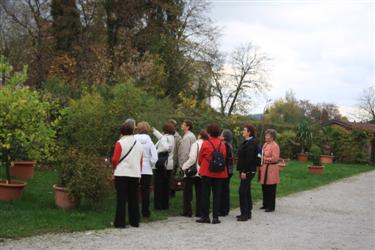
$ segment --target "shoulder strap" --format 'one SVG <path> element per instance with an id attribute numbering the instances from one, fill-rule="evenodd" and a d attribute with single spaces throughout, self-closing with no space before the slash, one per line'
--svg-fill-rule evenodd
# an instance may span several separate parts
<path id="1" fill-rule="evenodd" d="M 199 156 L 199 145 L 197 142 L 197 151 L 196 164 L 197 164 Z"/>
<path id="2" fill-rule="evenodd" d="M 214 151 L 218 151 L 217 150 L 214 145 L 209 139 L 208 141 L 212 146 L 214 149 Z"/>
<path id="3" fill-rule="evenodd" d="M 137 141 L 135 140 L 132 146 L 128 152 L 119 160 L 118 164 L 120 164 L 120 162 L 124 160 L 130 153 L 135 145 Z"/>

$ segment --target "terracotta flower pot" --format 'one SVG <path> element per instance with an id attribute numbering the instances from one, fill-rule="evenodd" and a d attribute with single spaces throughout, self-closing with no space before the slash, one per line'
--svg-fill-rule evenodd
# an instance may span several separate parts
<path id="1" fill-rule="evenodd" d="M 24 161 L 26 162 L 20 161 L 16 161 L 14 162 L 13 162 L 11 167 L 10 168 L 10 175 L 13 177 L 21 179 L 31 179 L 33 176 L 34 170 L 36 163 L 35 161 Z"/>
<path id="2" fill-rule="evenodd" d="M 297 160 L 300 161 L 304 162 L 308 161 L 308 155 L 304 153 L 301 153 L 297 154 Z"/>
<path id="3" fill-rule="evenodd" d="M 60 187 L 56 185 L 54 185 L 53 188 L 55 192 L 55 203 L 57 207 L 65 209 L 69 209 L 76 208 L 79 204 L 79 200 L 72 198 L 69 195 L 68 189 L 63 187 Z"/>
<path id="4" fill-rule="evenodd" d="M 7 184 L 5 180 L 0 180 L 0 200 L 5 201 L 12 201 L 21 198 L 23 191 L 24 187 L 28 184 L 25 182 L 12 180 L 11 183 L 12 184 Z"/>
<path id="5" fill-rule="evenodd" d="M 322 155 L 321 154 L 320 159 L 321 164 L 332 164 L 333 162 L 334 156 L 328 155 Z"/>
<path id="6" fill-rule="evenodd" d="M 309 166 L 308 169 L 309 173 L 316 174 L 323 174 L 324 168 L 323 166 Z"/>

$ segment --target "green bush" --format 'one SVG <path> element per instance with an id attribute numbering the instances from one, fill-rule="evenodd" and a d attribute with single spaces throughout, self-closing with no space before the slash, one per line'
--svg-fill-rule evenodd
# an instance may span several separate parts
<path id="1" fill-rule="evenodd" d="M 100 156 L 107 156 L 111 155 L 115 142 L 119 136 L 119 129 L 126 118 L 133 117 L 137 122 L 143 120 L 147 121 L 152 125 L 160 128 L 165 121 L 170 118 L 173 111 L 173 106 L 168 99 L 158 99 L 137 88 L 131 82 L 115 85 L 108 90 L 104 86 L 98 94 L 96 86 L 85 91 L 79 99 L 71 99 L 68 106 L 62 111 L 61 132 L 59 135 L 60 142 L 65 149 L 71 146 L 78 147 L 81 151 L 86 152 Z M 104 94 L 104 97 L 99 94 Z"/>
<path id="2" fill-rule="evenodd" d="M 280 154 L 282 158 L 288 159 L 292 159 L 298 152 L 299 148 L 299 144 L 296 140 L 296 133 L 291 130 L 287 130 L 280 133 L 279 134 L 277 138 L 277 141 L 280 147 Z"/>
<path id="3" fill-rule="evenodd" d="M 58 174 L 58 186 L 64 187 L 68 189 L 71 196 L 78 200 L 84 200 L 92 203 L 101 200 L 109 190 L 109 182 L 107 176 L 107 170 L 104 163 L 100 164 L 96 157 L 90 154 L 81 152 L 76 149 L 70 148 L 64 152 L 64 154 L 61 159 Z"/>
<path id="4" fill-rule="evenodd" d="M 314 166 L 319 166 L 321 165 L 320 160 L 321 151 L 320 147 L 314 144 L 313 144 L 310 149 L 309 155 L 309 159 L 311 160 Z"/>
<path id="5" fill-rule="evenodd" d="M 105 156 L 108 155 L 115 140 L 115 131 L 112 131 L 113 127 L 111 123 L 113 114 L 108 112 L 107 105 L 103 99 L 99 94 L 91 93 L 84 93 L 80 99 L 70 101 L 69 106 L 62 111 L 61 132 L 59 136 L 60 142 L 65 149 L 71 146 L 76 147 L 85 152 L 101 156 Z"/>
<path id="6" fill-rule="evenodd" d="M 324 127 L 318 131 L 314 137 L 314 142 L 322 145 L 327 144 L 331 145 L 332 149 L 332 153 L 338 162 L 359 163 L 364 163 L 369 161 L 367 147 L 370 136 L 367 132 L 358 130 L 349 131 L 339 127 Z"/>

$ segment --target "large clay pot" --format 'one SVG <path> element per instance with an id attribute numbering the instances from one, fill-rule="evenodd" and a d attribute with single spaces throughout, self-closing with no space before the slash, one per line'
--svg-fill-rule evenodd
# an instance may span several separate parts
<path id="1" fill-rule="evenodd" d="M 12 162 L 12 166 L 10 168 L 10 175 L 13 177 L 21 179 L 31 179 L 33 176 L 34 170 L 36 163 L 35 161 L 14 161 L 16 162 Z"/>
<path id="2" fill-rule="evenodd" d="M 25 182 L 20 181 L 12 180 L 10 185 L 4 180 L 0 180 L 0 200 L 5 201 L 12 201 L 21 198 L 23 191 L 24 187 L 28 184 Z"/>
<path id="3" fill-rule="evenodd" d="M 323 174 L 324 168 L 323 166 L 309 166 L 308 169 L 309 173 L 316 174 Z"/>
<path id="4" fill-rule="evenodd" d="M 67 188 L 56 186 L 58 185 L 54 185 L 53 188 L 55 192 L 55 203 L 57 207 L 65 209 L 69 209 L 76 208 L 79 204 L 79 200 L 75 199 L 70 196 Z"/>
<path id="5" fill-rule="evenodd" d="M 303 161 L 304 162 L 308 161 L 308 155 L 304 153 L 300 153 L 298 154 L 297 155 L 297 160 L 299 161 Z"/>
<path id="6" fill-rule="evenodd" d="M 328 155 L 322 155 L 321 154 L 320 159 L 321 164 L 332 164 L 333 162 L 334 156 Z"/>

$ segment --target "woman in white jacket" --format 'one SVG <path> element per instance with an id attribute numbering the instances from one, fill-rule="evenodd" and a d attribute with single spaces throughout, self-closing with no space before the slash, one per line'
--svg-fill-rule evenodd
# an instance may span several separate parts
<path id="1" fill-rule="evenodd" d="M 174 137 L 175 129 L 174 125 L 170 123 L 166 123 L 163 127 L 163 134 L 154 128 L 153 129 L 153 133 L 158 140 L 159 141 L 155 144 L 158 154 L 158 160 L 154 172 L 154 208 L 157 210 L 164 210 L 169 209 L 169 187 L 170 179 L 174 164 L 173 160 L 174 156 L 175 144 Z"/>
<path id="2" fill-rule="evenodd" d="M 156 148 L 149 135 L 151 128 L 148 122 L 139 122 L 137 125 L 137 134 L 134 136 L 137 141 L 142 144 L 143 148 L 143 162 L 142 173 L 140 182 L 141 186 L 142 212 L 142 216 L 148 218 L 150 217 L 149 201 L 150 199 L 150 191 L 151 181 L 153 173 L 152 169 L 158 159 L 158 156 Z"/>
<path id="3" fill-rule="evenodd" d="M 206 131 L 202 130 L 198 136 L 198 140 L 191 146 L 188 160 L 182 165 L 182 169 L 184 173 L 191 167 L 196 164 L 197 171 L 196 175 L 191 177 L 187 177 L 185 173 L 185 181 L 184 192 L 185 192 L 183 204 L 183 210 L 182 215 L 184 216 L 191 217 L 193 213 L 192 212 L 192 208 L 191 203 L 193 199 L 193 185 L 195 188 L 196 202 L 195 217 L 201 217 L 200 207 L 201 195 L 201 179 L 199 175 L 199 171 L 200 165 L 199 167 L 198 160 L 199 152 L 201 148 L 204 141 L 208 139 L 208 135 Z"/>
<path id="4" fill-rule="evenodd" d="M 115 179 L 116 195 L 116 213 L 114 223 L 115 228 L 125 228 L 125 222 L 126 210 L 128 210 L 128 221 L 131 226 L 135 227 L 139 227 L 139 204 L 138 200 L 139 194 L 139 180 L 141 177 L 143 154 L 143 147 L 140 143 L 136 141 L 133 135 L 134 129 L 134 123 L 130 122 L 126 122 L 121 128 L 121 138 L 116 142 L 112 160 L 113 174 Z"/>

